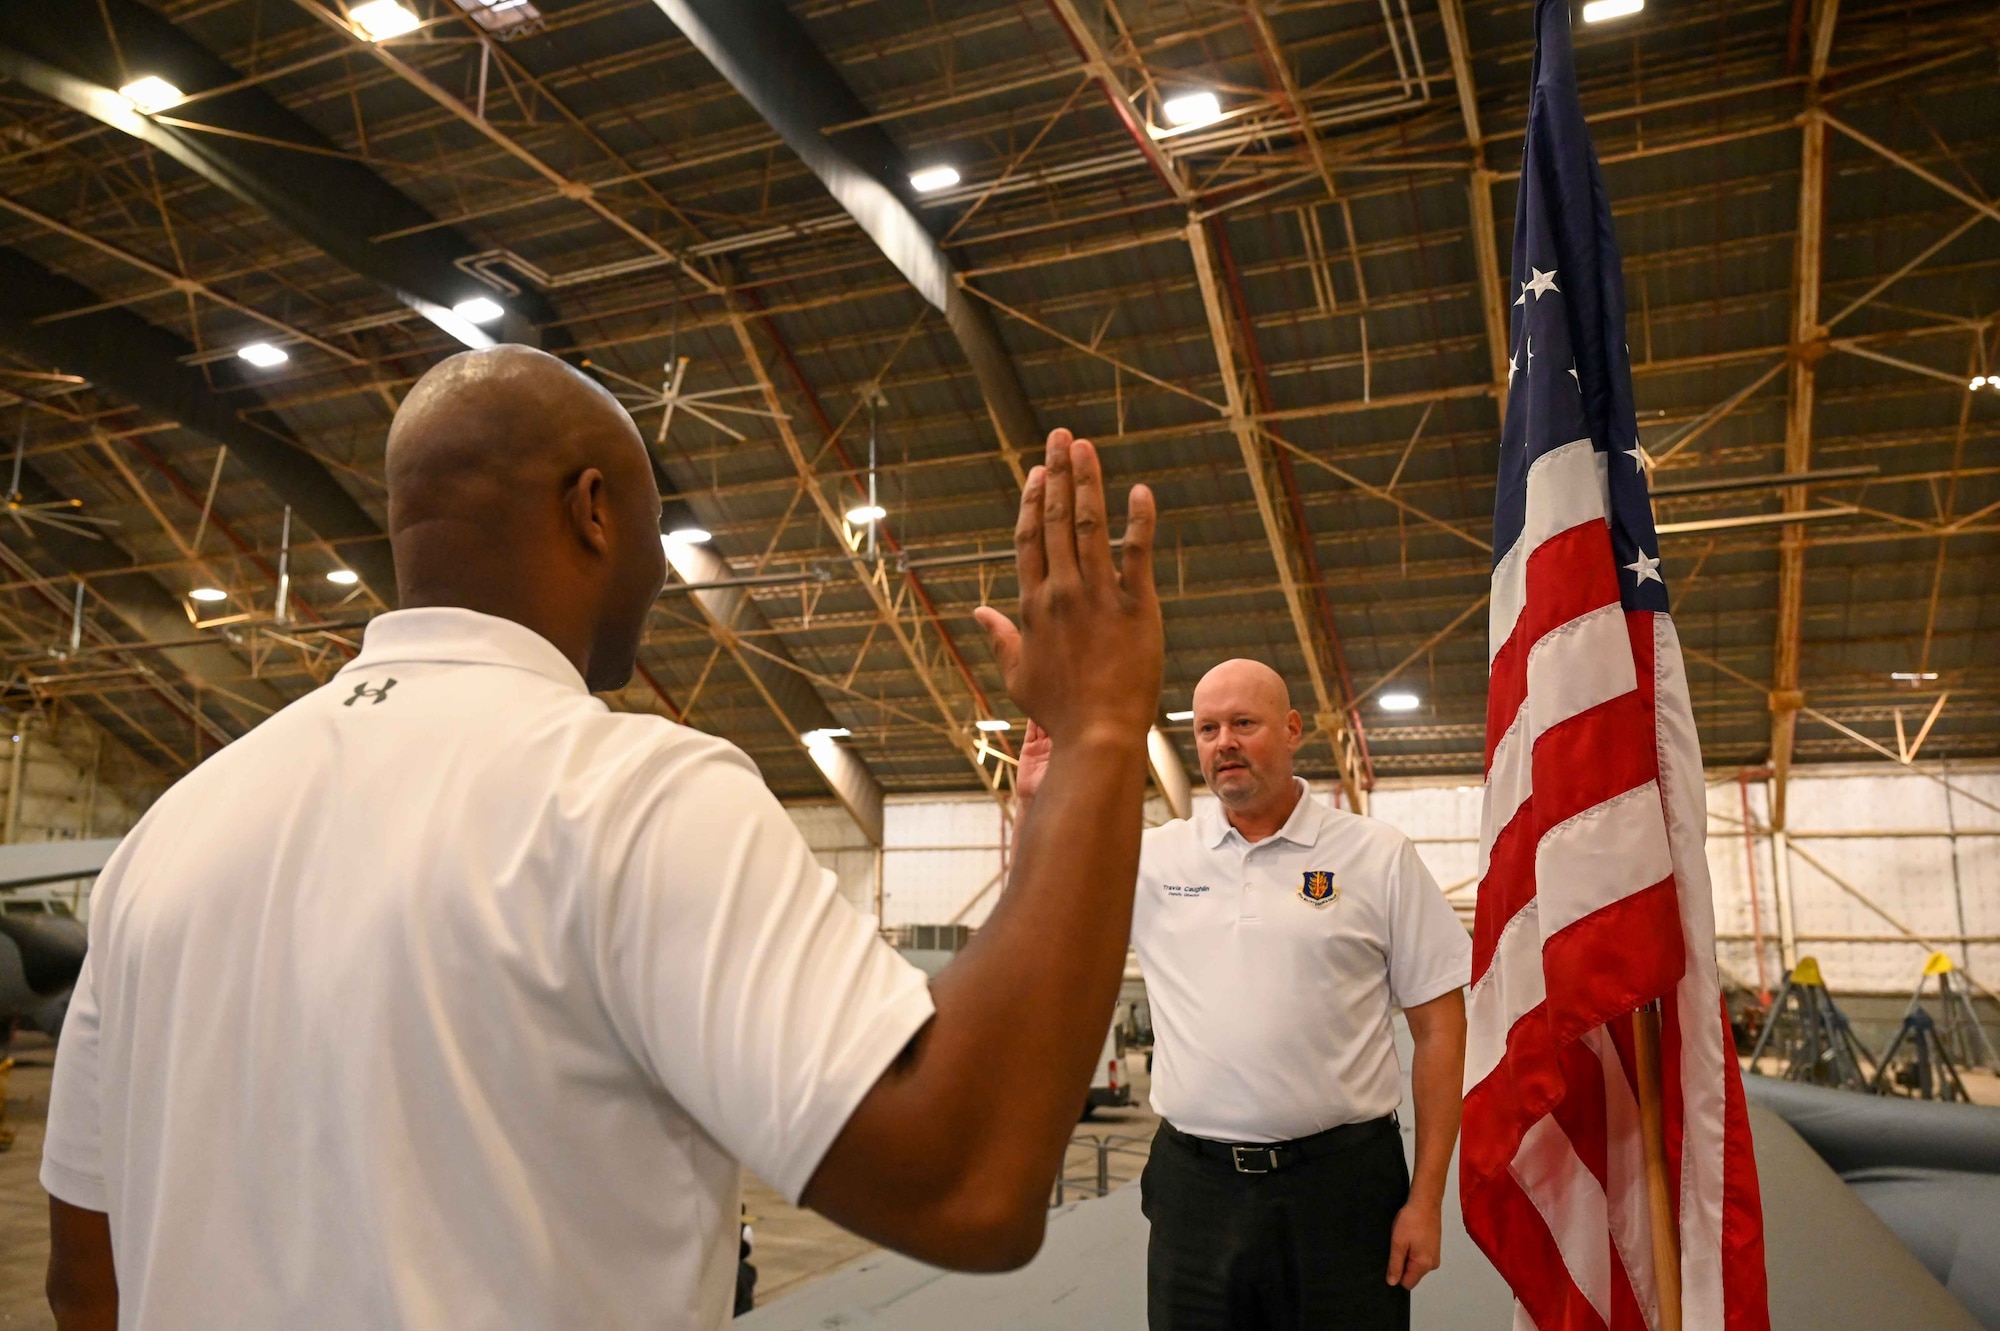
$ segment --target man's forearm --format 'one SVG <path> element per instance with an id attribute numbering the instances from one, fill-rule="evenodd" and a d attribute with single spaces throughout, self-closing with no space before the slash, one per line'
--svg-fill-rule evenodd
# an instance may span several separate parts
<path id="1" fill-rule="evenodd" d="M 1412 1181 L 1412 1196 L 1433 1204 L 1442 1202 L 1452 1150 L 1457 1136 L 1461 1110 L 1460 1091 L 1435 1051 L 1429 1061 L 1418 1055 L 1413 1077 L 1416 1147 Z"/>
<path id="2" fill-rule="evenodd" d="M 1412 1071 L 1412 1096 L 1414 1103 L 1416 1148 L 1412 1179 L 1412 1197 L 1433 1205 L 1442 1202 L 1452 1153 L 1460 1126 L 1465 1030 L 1463 999 L 1456 991 L 1408 1013 L 1415 1047 Z"/>
<path id="3" fill-rule="evenodd" d="M 984 1162 L 997 1186 L 1020 1186 L 1025 1179 L 1038 1191 L 1055 1169 L 1081 1109 L 1074 1088 L 1086 1085 L 1102 1044 L 1123 972 L 1139 853 L 1145 770 L 1144 744 L 1100 739 L 1066 746 L 1052 758 L 1030 820 L 1024 820 L 1008 888 L 975 940 L 934 984 L 940 1029 L 985 1076 L 968 1081 L 988 1088 L 966 1107 L 989 1148 Z"/>
<path id="4" fill-rule="evenodd" d="M 59 1331 L 115 1331 L 118 1321 L 118 1288 L 107 1214 L 70 1205 L 50 1196 L 50 1256 L 44 1290 Z"/>
<path id="5" fill-rule="evenodd" d="M 842 1133 L 896 1141 L 895 1165 L 886 1168 L 866 1152 L 831 1151 L 803 1199 L 845 1226 L 935 1264 L 971 1269 L 1004 1269 L 1029 1259 L 1039 1244 L 1048 1190 L 1083 1106 L 1090 1070 L 1102 1046 L 1123 972 L 1137 868 L 1145 774 L 1143 742 L 1104 739 L 1068 743 L 1049 766 L 1033 820 L 1023 825 L 1008 886 L 976 938 L 931 985 L 937 1012 L 904 1060 L 881 1081 Z"/>

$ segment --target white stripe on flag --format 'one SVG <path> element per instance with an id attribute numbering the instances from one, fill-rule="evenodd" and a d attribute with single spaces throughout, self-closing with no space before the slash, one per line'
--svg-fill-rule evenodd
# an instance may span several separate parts
<path id="1" fill-rule="evenodd" d="M 1489 663 L 1506 642 L 1526 601 L 1526 565 L 1534 550 L 1551 537 L 1596 517 L 1609 522 L 1607 458 L 1586 438 L 1567 443 L 1541 456 L 1532 464 L 1526 482 L 1526 510 L 1523 531 L 1493 568 L 1489 629 Z"/>
<path id="2" fill-rule="evenodd" d="M 1547 1115 L 1530 1128 L 1508 1168 L 1548 1226 L 1574 1284 L 1604 1321 L 1609 1323 L 1612 1287 L 1606 1197 L 1597 1180 L 1577 1155 L 1571 1143 L 1553 1117 Z"/>
<path id="3" fill-rule="evenodd" d="M 1526 705 L 1518 711 L 1497 745 L 1489 769 L 1482 809 L 1482 823 L 1478 862 L 1478 878 L 1483 881 L 1489 866 L 1491 850 L 1498 834 L 1513 818 L 1532 790 L 1532 747 L 1524 738 Z"/>
<path id="4" fill-rule="evenodd" d="M 1525 709 L 1529 714 L 1528 739 L 1535 741 L 1558 724 L 1636 688 L 1636 674 L 1622 606 L 1615 601 L 1584 614 L 1546 633 L 1528 653 Z"/>
<path id="5" fill-rule="evenodd" d="M 1528 657 L 1526 699 L 1497 745 L 1489 768 L 1482 817 L 1479 875 L 1485 877 L 1493 841 L 1533 791 L 1532 744 L 1549 728 L 1634 689 L 1636 680 L 1622 606 L 1614 603 L 1589 612 L 1547 633 L 1533 646 Z"/>
<path id="6" fill-rule="evenodd" d="M 1637 1101 L 1615 1045 L 1605 1027 L 1588 1032 L 1581 1041 L 1597 1055 L 1603 1075 L 1607 1153 L 1607 1212 L 1611 1237 L 1648 1327 L 1659 1327 L 1657 1284 L 1653 1272 L 1650 1211 L 1645 1178 L 1644 1147 Z"/>
<path id="7" fill-rule="evenodd" d="M 1473 984 L 1468 1001 L 1468 1033 L 1464 1086 L 1467 1094 L 1497 1067 L 1505 1056 L 1507 1035 L 1519 1019 L 1543 1001 L 1547 992 L 1541 962 L 1542 931 L 1538 923 L 1538 904 L 1532 899 L 1504 925 L 1487 971 Z"/>
<path id="8" fill-rule="evenodd" d="M 1688 964 L 1674 995 L 1680 1021 L 1680 1060 L 1683 1140 L 1680 1203 L 1684 1319 L 1687 1326 L 1723 1326 L 1725 1307 L 1721 1252 L 1725 1146 L 1724 1079 L 1734 1048 L 1725 1048 L 1714 947 L 1713 897 L 1705 852 L 1706 806 L 1704 777 L 1677 633 L 1669 615 L 1657 614 L 1654 621 L 1656 709 L 1659 763 Z"/>
<path id="9" fill-rule="evenodd" d="M 1537 894 L 1544 938 L 1667 877 L 1674 867 L 1666 833 L 1657 782 L 1651 781 L 1598 804 L 1549 830 L 1536 847 Z"/>

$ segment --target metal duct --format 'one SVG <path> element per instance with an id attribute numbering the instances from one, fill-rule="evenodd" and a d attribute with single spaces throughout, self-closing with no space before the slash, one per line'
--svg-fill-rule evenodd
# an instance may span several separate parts
<path id="1" fill-rule="evenodd" d="M 880 125 L 864 125 L 829 137 L 823 127 L 864 119 L 869 112 L 782 0 L 655 0 L 663 12 L 772 127 L 928 303 L 942 311 L 976 378 L 1006 455 L 1034 455 L 1041 437 L 1036 412 L 986 307 L 962 291 L 957 272 L 911 203 L 908 163 Z"/>
<path id="2" fill-rule="evenodd" d="M 224 446 L 291 507 L 320 538 L 341 544 L 343 558 L 388 605 L 396 604 L 396 582 L 388 542 L 376 522 L 316 458 L 273 434 L 279 427 L 256 428 L 244 422 L 226 399 L 210 389 L 201 372 L 180 362 L 196 349 L 173 334 L 117 307 L 50 321 L 47 317 L 102 304 L 100 294 L 51 272 L 17 252 L 0 247 L 0 287 L 8 296 L 0 305 L 0 341 L 30 361 L 81 375 L 98 387 Z M 219 362 L 208 368 L 222 384 L 239 383 L 233 363 Z M 248 387 L 234 387 L 231 393 L 247 407 L 262 407 L 262 399 Z"/>
<path id="3" fill-rule="evenodd" d="M 300 151 L 268 143 L 177 128 L 140 114 L 116 91 L 125 70 L 155 74 L 190 95 L 245 82 L 242 75 L 164 17 L 134 0 L 102 0 L 103 19 L 93 12 L 85 22 L 67 5 L 21 3 L 0 5 L 0 71 L 32 89 L 146 142 L 228 193 L 253 205 L 351 269 L 381 284 L 401 302 L 435 320 L 468 295 L 485 294 L 518 313 L 525 324 L 547 321 L 554 310 L 533 291 L 509 298 L 492 292 L 453 266 L 479 250 L 454 228 L 437 228 L 430 213 L 359 162 L 343 159 L 341 149 L 259 86 L 242 86 L 170 111 L 171 117 L 322 151 Z M 372 236 L 429 227 L 380 241 Z M 502 330 L 513 341 L 518 330 L 510 325 Z"/>
<path id="4" fill-rule="evenodd" d="M 456 264 L 483 251 L 456 229 L 438 226 L 430 213 L 359 162 L 174 128 L 139 115 L 112 89 L 122 68 L 157 73 L 189 94 L 229 85 L 234 90 L 195 102 L 178 117 L 238 132 L 340 150 L 276 99 L 236 71 L 164 17 L 133 0 L 101 0 L 106 21 L 116 29 L 119 51 L 112 50 L 102 22 L 70 23 L 57 7 L 0 3 L 0 71 L 73 108 L 149 143 L 228 193 L 256 207 L 361 276 L 374 280 L 406 304 L 445 305 L 480 290 Z M 737 653 L 768 703 L 796 735 L 835 724 L 826 702 L 795 671 L 748 653 Z M 881 789 L 858 757 L 848 754 L 865 786 L 818 765 L 833 791 L 879 842 Z M 516 295 L 494 295 L 515 316 L 502 330 L 512 340 L 533 341 L 531 323 L 553 324 L 559 315 L 547 296 L 524 282 Z M 654 461 L 665 504 L 664 527 L 720 525 L 725 516 L 714 503 L 694 503 L 678 492 Z M 720 616 L 704 601 L 718 624 L 757 634 L 768 652 L 784 653 L 754 602 L 737 592 Z M 552 352 L 572 345 L 559 327 L 547 339 Z M 275 484 L 279 494 L 305 516 L 307 504 Z M 124 396 L 124 390 L 78 364 L 77 370 Z M 426 228 L 382 242 L 371 237 L 414 228 Z M 716 557 L 713 581 L 728 578 L 728 568 Z"/>

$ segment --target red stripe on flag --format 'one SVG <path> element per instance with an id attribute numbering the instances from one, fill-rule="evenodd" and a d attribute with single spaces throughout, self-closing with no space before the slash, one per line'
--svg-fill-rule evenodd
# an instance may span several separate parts
<path id="1" fill-rule="evenodd" d="M 1467 1231 L 1508 1283 L 1541 1331 L 1610 1331 L 1572 1279 L 1546 1221 L 1511 1175 L 1504 1175 L 1476 1194 L 1463 1199 Z M 1489 1236 L 1505 1235 L 1505 1245 L 1488 1242 Z"/>
<path id="2" fill-rule="evenodd" d="M 1563 1093 L 1564 1081 L 1549 1034 L 1545 1004 L 1535 1006 L 1518 1019 L 1507 1033 L 1504 1056 L 1490 1073 L 1466 1095 L 1463 1121 L 1469 1128 L 1462 1133 L 1460 1167 L 1464 1193 L 1505 1175 L 1525 1132 Z"/>
<path id="3" fill-rule="evenodd" d="M 1610 1325 L 1611 1331 L 1651 1331 L 1637 1300 L 1629 1275 L 1613 1244 L 1612 1273 L 1613 1277 L 1612 1314 Z"/>
<path id="4" fill-rule="evenodd" d="M 1557 1044 L 1565 1044 L 1673 990 L 1686 966 L 1675 880 L 1670 876 L 1574 923 L 1548 939 L 1543 950 L 1551 1036 Z"/>
<path id="5" fill-rule="evenodd" d="M 1484 976 L 1502 928 L 1536 894 L 1535 853 L 1543 835 L 1551 828 L 1607 800 L 1656 779 L 1659 767 L 1651 739 L 1652 715 L 1639 692 L 1624 694 L 1550 728 L 1535 745 L 1531 763 L 1533 792 L 1494 839 L 1475 909 L 1473 976 Z"/>
<path id="6" fill-rule="evenodd" d="M 1507 1032 L 1504 1055 L 1492 1072 L 1466 1095 L 1460 1170 L 1468 1192 L 1504 1175 L 1528 1129 L 1575 1091 L 1562 1063 L 1566 1048 L 1595 1027 L 1621 1024 L 1614 1021 L 1673 987 L 1685 966 L 1674 879 L 1666 878 L 1591 914 L 1548 938 L 1541 953 L 1549 998 L 1523 1015 Z M 1631 947 L 1634 938 L 1655 940 L 1649 949 Z"/>
<path id="7" fill-rule="evenodd" d="M 1720 1256 L 1725 1276 L 1725 1331 L 1767 1331 L 1770 1326 L 1760 1190 L 1743 1086 L 1724 1004 L 1719 1015 L 1726 1066 L 1724 1071 L 1723 1204 Z"/>
<path id="8" fill-rule="evenodd" d="M 1611 1189 L 1608 1162 L 1607 1109 L 1601 1064 L 1594 1050 L 1582 1041 L 1563 1048 L 1558 1058 L 1565 1083 L 1565 1095 L 1550 1111 L 1579 1159 L 1596 1179 L 1599 1187 L 1609 1195 Z"/>
<path id="9" fill-rule="evenodd" d="M 1620 600 L 1607 527 L 1595 519 L 1553 535 L 1530 553 L 1525 570 L 1525 604 L 1508 637 L 1491 662 L 1485 760 L 1489 769 L 1495 749 L 1525 699 L 1527 659 L 1534 645 L 1551 630 L 1586 613 Z"/>

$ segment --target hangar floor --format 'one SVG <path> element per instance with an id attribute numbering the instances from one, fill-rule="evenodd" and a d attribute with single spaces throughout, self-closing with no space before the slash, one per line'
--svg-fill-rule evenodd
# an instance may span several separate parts
<path id="1" fill-rule="evenodd" d="M 38 1177 L 54 1050 L 53 1042 L 36 1033 L 22 1033 L 14 1043 L 15 1066 L 6 1085 L 4 1124 L 18 1133 L 11 1149 L 0 1153 L 0 1331 L 53 1331 L 54 1325 L 42 1292 L 47 1250 L 47 1202 Z"/>
<path id="2" fill-rule="evenodd" d="M 791 1206 L 759 1178 L 745 1176 L 744 1205 L 752 1223 L 758 1279 L 756 1301 L 759 1306 L 793 1292 L 875 1250 L 874 1246 L 810 1211 Z M 1159 1120 L 1145 1106 L 1150 1087 L 1142 1053 L 1127 1057 L 1128 1083 L 1133 1086 L 1134 1105 L 1102 1108 L 1079 1125 L 1064 1165 L 1065 1200 L 1097 1196 L 1099 1143 L 1103 1143 L 1105 1182 L 1112 1191 L 1139 1177 Z M 12 1324 L 5 1321 L 5 1295 L 0 1293 L 0 1331 L 11 1331 Z M 12 1236 L 0 1231 L 0 1242 Z"/>
<path id="3" fill-rule="evenodd" d="M 0 1152 L 0 1331 L 55 1331 L 42 1291 L 47 1248 L 46 1196 L 37 1182 L 54 1049 L 44 1037 L 26 1032 L 16 1042 L 4 1122 L 18 1132 L 12 1150 Z M 814 1213 L 789 1205 L 760 1179 L 746 1177 L 743 1199 L 755 1233 L 759 1304 L 797 1290 L 874 1250 L 873 1246 Z M 1100 1110 L 1080 1127 L 1065 1168 L 1068 1198 L 1096 1195 L 1097 1149 L 1092 1139 L 1106 1139 L 1112 1146 L 1104 1155 L 1109 1186 L 1115 1188 L 1137 1177 L 1157 1121 L 1143 1106 L 1148 1088 L 1142 1054 L 1128 1059 L 1138 1105 Z"/>
<path id="4" fill-rule="evenodd" d="M 46 1254 L 46 1201 L 37 1179 L 54 1048 L 44 1037 L 24 1033 L 15 1045 L 16 1066 L 8 1086 L 5 1123 L 18 1132 L 12 1150 L 0 1153 L 0 1331 L 55 1331 L 41 1291 Z M 756 1235 L 759 1305 L 796 1292 L 873 1251 L 873 1246 L 809 1211 L 791 1206 L 759 1179 L 746 1178 L 744 1198 Z M 1138 1177 L 1157 1119 L 1143 1107 L 1149 1089 L 1142 1054 L 1127 1060 L 1137 1103 L 1131 1107 L 1103 1109 L 1080 1125 L 1065 1167 L 1067 1199 L 1096 1196 L 1099 1139 L 1109 1144 L 1103 1156 L 1108 1185 L 1114 1189 Z M 1975 1101 L 2000 1105 L 2000 1080 L 1986 1072 L 1968 1072 L 1965 1079 Z"/>

